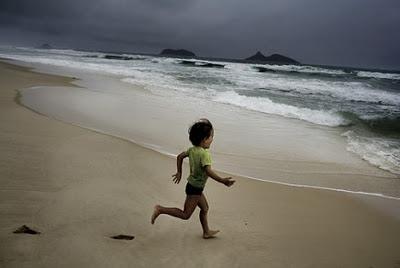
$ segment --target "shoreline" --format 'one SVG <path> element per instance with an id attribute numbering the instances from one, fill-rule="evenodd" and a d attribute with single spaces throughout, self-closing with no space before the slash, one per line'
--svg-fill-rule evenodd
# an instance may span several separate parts
<path id="1" fill-rule="evenodd" d="M 305 188 L 338 192 L 346 193 L 357 196 L 357 195 L 366 196 L 378 197 L 379 198 L 396 200 L 400 201 L 400 197 L 390 196 L 379 193 L 364 192 L 358 191 L 352 191 L 350 190 L 333 188 L 317 186 L 309 185 L 305 185 L 292 183 L 288 183 L 270 180 L 263 179 L 241 174 L 234 173 L 224 170 L 218 169 L 214 169 L 219 173 L 223 173 L 229 175 L 227 176 L 239 177 L 251 180 L 281 185 L 288 186 L 288 187 Z M 167 157 L 174 159 L 176 158 L 176 155 L 166 152 L 159 151 L 154 148 L 150 146 L 147 146 L 121 136 L 117 136 L 100 130 L 87 127 L 83 125 L 76 124 L 72 122 L 68 122 L 51 117 L 47 114 L 43 114 L 21 103 L 17 103 L 20 105 L 39 115 L 45 116 L 57 121 L 68 124 L 91 131 L 96 133 L 125 141 L 136 145 L 155 152 Z M 353 174 L 346 174 L 350 176 Z M 375 175 L 370 177 L 376 177 Z M 382 177 L 383 179 L 386 177 Z"/>
<path id="2" fill-rule="evenodd" d="M 184 198 L 183 183 L 176 187 L 169 178 L 175 167 L 174 159 L 127 141 L 71 125 L 30 111 L 14 102 L 16 90 L 6 89 L 25 83 L 41 85 L 55 76 L 39 74 L 16 66 L 18 70 L 10 71 L 0 62 L 1 71 L 9 74 L 10 86 L 1 85 L 1 140 L 4 149 L 0 154 L 4 168 L 0 176 L 1 183 L 0 230 L 0 263 L 7 267 L 39 267 L 136 266 L 140 267 L 160 265 L 168 267 L 185 266 L 219 266 L 286 267 L 290 266 L 301 267 L 393 267 L 399 261 L 396 249 L 400 248 L 400 220 L 383 211 L 381 207 L 392 207 L 399 211 L 399 202 L 375 197 L 357 198 L 353 195 L 330 191 L 286 186 L 238 177 L 234 188 L 226 188 L 210 180 L 207 185 L 207 195 L 210 205 L 210 223 L 212 227 L 222 226 L 222 231 L 216 240 L 204 241 L 201 237 L 200 227 L 196 214 L 188 221 L 181 221 L 165 216 L 160 217 L 154 227 L 149 223 L 152 207 L 157 203 L 181 207 Z M 12 234 L 13 230 L 25 223 L 43 233 L 36 237 Z M 107 237 L 120 233 L 136 235 L 132 242 L 115 241 Z M 184 163 L 185 176 L 188 169 Z M 246 250 L 246 255 L 237 254 Z"/>
<path id="3" fill-rule="evenodd" d="M 323 75 L 332 72 L 324 68 L 314 70 L 316 77 L 309 77 L 304 80 L 296 76 L 276 74 L 259 74 L 247 65 L 228 64 L 224 70 L 198 69 L 187 68 L 174 59 L 159 59 L 152 57 L 131 57 L 132 61 L 118 61 L 105 59 L 103 53 L 92 51 L 81 52 L 72 50 L 38 50 L 26 48 L 5 48 L 1 49 L 3 57 L 24 61 L 37 69 L 45 70 L 45 73 L 57 73 L 62 75 L 75 72 L 79 78 L 88 83 L 87 74 L 99 74 L 94 80 L 98 80 L 100 76 L 106 76 L 112 80 L 119 80 L 119 84 L 109 85 L 109 94 L 117 87 L 124 87 L 121 82 L 130 83 L 136 88 L 141 87 L 155 95 L 160 95 L 185 102 L 185 97 L 195 104 L 210 101 L 221 107 L 221 111 L 230 106 L 235 111 L 239 106 L 248 111 L 254 111 L 267 119 L 269 126 L 274 121 L 271 114 L 280 115 L 278 121 L 289 122 L 281 118 L 300 118 L 286 125 L 301 125 L 305 128 L 313 128 L 317 125 L 330 128 L 316 127 L 326 133 L 316 132 L 310 138 L 317 137 L 315 147 L 320 148 L 318 158 L 328 162 L 333 159 L 325 158 L 325 154 L 337 156 L 333 162 L 342 161 L 341 156 L 348 158 L 347 162 L 354 162 L 342 151 L 338 157 L 338 149 L 349 152 L 383 170 L 399 175 L 399 160 L 396 156 L 396 149 L 400 145 L 399 141 L 379 132 L 381 122 L 370 118 L 370 112 L 383 119 L 387 117 L 390 119 L 389 108 L 381 105 L 386 103 L 394 109 L 400 100 L 395 92 L 399 88 L 382 77 L 371 76 L 366 80 L 357 82 L 343 77 L 325 79 Z M 304 138 L 298 139 L 292 135 L 282 135 L 287 138 L 298 140 L 297 145 L 305 142 L 309 148 L 302 146 L 283 153 L 283 159 L 287 160 L 297 153 L 306 153 L 301 157 L 319 161 L 315 156 L 316 152 Z M 335 146 L 326 146 L 330 143 L 320 139 L 324 135 L 342 128 L 346 130 L 333 138 Z M 400 187 L 377 187 L 389 192 L 377 192 L 393 196 L 391 189 L 398 189 L 394 196 L 400 196 Z M 261 149 L 266 152 L 273 148 L 266 143 L 266 139 L 259 139 Z M 285 132 L 311 134 L 295 127 Z M 259 115 L 241 111 L 252 120 Z M 260 128 L 253 128 L 250 132 L 263 132 L 264 125 Z M 260 178 L 259 174 L 242 172 L 240 173 Z M 94 90 L 99 85 L 91 84 L 87 87 Z M 175 148 L 168 147 L 166 151 L 176 153 Z M 373 127 L 374 130 L 362 127 L 364 123 Z M 372 192 L 364 188 L 350 190 Z M 337 185 L 321 185 L 314 181 L 310 185 L 329 186 Z M 370 169 L 366 167 L 366 173 L 375 173 Z M 274 150 L 274 154 L 280 155 L 280 150 Z M 267 160 L 280 158 L 274 155 Z M 273 136 L 273 141 L 277 142 L 277 135 Z M 290 100 L 299 97 L 299 102 Z M 297 146 L 289 141 L 288 146 Z M 246 164 L 237 170 L 242 171 Z M 363 183 L 361 178 L 356 184 Z M 305 124 L 311 121 L 313 126 Z M 294 182 L 292 178 L 285 182 Z M 286 66 L 289 70 L 294 66 Z M 301 70 L 307 73 L 311 70 Z M 320 100 L 325 104 L 319 105 Z M 254 170 L 254 166 L 247 171 Z M 104 82 L 108 79 L 100 79 Z M 97 91 L 103 91 L 104 87 Z M 322 91 L 315 95 L 316 91 Z M 250 157 L 246 153 L 245 158 Z"/>
<path id="4" fill-rule="evenodd" d="M 282 120 L 273 116 L 264 123 L 271 133 L 272 141 L 268 146 L 272 150 L 266 155 L 260 155 L 260 150 L 254 151 L 256 155 L 252 158 L 254 144 L 242 144 L 234 152 L 228 142 L 223 143 L 225 138 L 230 141 L 229 132 L 212 150 L 217 169 L 233 174 L 253 179 L 289 185 L 319 189 L 325 189 L 392 198 L 400 198 L 399 176 L 372 165 L 353 153 L 338 149 L 344 141 L 343 137 L 338 137 L 340 130 L 329 130 L 324 134 L 325 128 L 311 126 L 302 136 L 322 134 L 316 142 L 308 140 L 309 146 L 322 145 L 321 151 L 311 148 L 310 155 L 303 159 L 302 153 L 306 147 L 292 148 L 297 156 L 293 157 L 288 153 L 292 150 L 290 146 L 296 144 L 295 140 L 286 145 L 287 139 L 292 139 L 291 135 L 279 136 L 283 133 L 290 133 L 294 130 L 302 131 L 294 120 Z M 193 112 L 184 110 L 189 116 L 184 117 L 178 114 L 172 114 L 164 108 L 157 108 L 160 103 L 158 99 L 146 92 L 134 95 L 139 99 L 124 103 L 107 91 L 102 91 L 104 87 L 94 80 L 98 79 L 110 88 L 117 88 L 122 85 L 117 94 L 125 95 L 124 90 L 137 90 L 113 80 L 96 75 L 91 76 L 77 74 L 70 70 L 67 75 L 78 76 L 81 80 L 75 80 L 73 84 L 81 88 L 66 89 L 54 87 L 50 88 L 40 88 L 34 91 L 27 89 L 24 95 L 29 108 L 61 121 L 112 136 L 121 138 L 151 149 L 163 154 L 171 156 L 176 154 L 188 146 L 183 131 L 170 133 L 167 140 L 157 134 L 162 127 L 177 123 L 177 128 L 186 129 L 185 124 L 194 118 L 205 116 L 199 115 L 190 116 Z M 228 129 L 237 137 L 246 136 L 245 132 L 235 133 L 236 129 L 232 129 L 225 121 L 226 117 L 215 117 L 216 110 L 211 110 L 210 114 L 214 114 L 212 120 L 217 120 L 217 125 L 224 127 L 223 133 Z M 124 114 L 133 117 L 117 124 L 106 122 L 111 114 L 117 120 Z M 79 103 L 77 110 L 71 111 L 68 106 L 63 107 L 64 99 L 72 103 Z M 112 101 L 110 107 L 118 106 L 122 111 L 108 109 L 105 113 L 103 107 L 110 105 L 105 97 L 109 97 Z M 35 70 L 41 72 L 47 72 L 46 67 L 36 64 Z M 130 119 L 139 123 L 130 128 L 125 127 L 131 125 Z M 62 73 L 62 69 L 54 68 L 51 73 Z M 279 130 L 273 130 L 268 125 L 277 124 Z M 263 138 L 257 134 L 253 143 Z M 301 137 L 297 144 L 301 144 L 305 140 Z M 140 126 L 148 127 L 143 130 L 134 126 Z M 158 123 L 151 123 L 153 116 Z M 289 152 L 280 154 L 281 149 Z M 347 182 L 349 175 L 353 181 Z M 163 142 L 166 147 L 159 147 Z M 132 106 L 137 108 L 128 111 Z M 261 170 L 257 168 L 266 165 Z M 83 115 L 83 122 L 79 115 Z M 106 120 L 99 120 L 102 116 Z M 231 109 L 229 106 L 222 109 Z M 221 133 L 218 129 L 219 137 Z M 228 110 L 223 113 L 232 111 Z"/>
<path id="5" fill-rule="evenodd" d="M 244 178 L 272 183 L 294 187 L 316 189 L 341 192 L 358 195 L 372 196 L 396 200 L 400 200 L 399 196 L 388 195 L 381 193 L 361 191 L 321 186 L 317 185 L 305 184 L 294 182 L 294 183 L 270 179 L 256 177 L 235 172 L 230 172 L 223 169 L 218 169 L 216 170 L 234 176 L 239 176 Z M 26 105 L 21 101 L 22 95 L 21 93 L 22 89 L 19 89 L 16 98 L 16 102 L 31 111 L 58 121 L 69 124 L 105 135 L 127 141 L 139 146 L 143 147 L 173 158 L 177 156 L 173 153 L 161 150 L 155 146 L 150 145 L 122 136 L 118 135 L 99 129 L 86 126 L 86 125 L 64 120 L 51 116 L 46 113 L 42 113 Z M 31 71 L 46 74 L 50 71 L 42 68 L 44 67 L 37 68 L 41 65 L 30 64 L 13 60 L 0 58 L 1 61 L 5 61 L 11 64 L 15 63 L 18 66 L 22 66 L 29 69 Z M 72 75 L 70 79 L 70 83 L 65 86 L 73 88 L 78 88 L 88 86 L 91 84 L 79 79 Z M 377 167 L 362 159 L 362 161 L 366 163 L 370 166 L 384 173 L 385 172 L 389 173 L 396 179 L 400 179 L 397 175 Z M 370 176 L 371 178 L 386 179 L 386 175 L 381 177 L 375 174 L 374 175 L 362 174 L 366 177 Z M 343 176 L 352 176 L 356 175 L 350 172 L 348 173 L 334 173 Z M 59 75 L 60 71 L 53 70 L 50 74 Z"/>

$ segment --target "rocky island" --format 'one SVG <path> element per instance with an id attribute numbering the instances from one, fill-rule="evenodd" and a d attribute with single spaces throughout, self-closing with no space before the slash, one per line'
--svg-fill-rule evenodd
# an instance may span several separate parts
<path id="1" fill-rule="evenodd" d="M 272 54 L 272 55 L 267 57 L 262 54 L 262 53 L 258 51 L 255 55 L 252 56 L 245 59 L 246 61 L 257 62 L 265 62 L 281 64 L 300 64 L 299 62 L 295 60 L 285 56 L 278 54 Z"/>

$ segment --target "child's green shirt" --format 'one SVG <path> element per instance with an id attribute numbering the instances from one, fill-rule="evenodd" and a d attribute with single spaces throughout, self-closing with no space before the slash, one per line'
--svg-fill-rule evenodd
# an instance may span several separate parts
<path id="1" fill-rule="evenodd" d="M 206 173 L 205 166 L 212 164 L 211 156 L 208 150 L 203 148 L 199 146 L 195 146 L 188 149 L 187 153 L 189 157 L 190 170 L 190 174 L 187 180 L 192 186 L 200 188 L 204 188 L 208 177 Z"/>

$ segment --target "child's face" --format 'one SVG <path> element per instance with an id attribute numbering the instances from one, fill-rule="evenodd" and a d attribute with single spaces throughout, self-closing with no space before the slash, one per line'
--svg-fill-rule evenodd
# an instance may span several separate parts
<path id="1" fill-rule="evenodd" d="M 213 141 L 213 138 L 214 132 L 212 129 L 211 132 L 210 136 L 202 141 L 201 146 L 202 147 L 206 149 L 208 149 Z"/>

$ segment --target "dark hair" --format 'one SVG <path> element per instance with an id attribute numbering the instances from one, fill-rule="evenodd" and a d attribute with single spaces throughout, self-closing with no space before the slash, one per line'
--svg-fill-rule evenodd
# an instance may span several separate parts
<path id="1" fill-rule="evenodd" d="M 209 138 L 213 129 L 213 127 L 211 123 L 208 119 L 200 119 L 191 126 L 188 131 L 189 133 L 189 139 L 194 146 L 199 146 L 201 142 L 205 139 Z"/>

